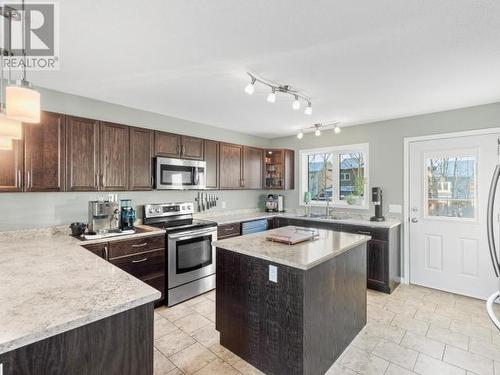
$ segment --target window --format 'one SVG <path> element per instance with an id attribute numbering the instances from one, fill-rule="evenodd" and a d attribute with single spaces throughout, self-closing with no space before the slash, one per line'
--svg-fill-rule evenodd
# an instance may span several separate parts
<path id="1" fill-rule="evenodd" d="M 300 151 L 300 203 L 304 205 L 304 194 L 309 191 L 313 205 L 325 205 L 327 200 L 331 200 L 332 206 L 368 209 L 368 196 L 366 192 L 368 184 L 368 144 L 344 146 Z"/>
<path id="2" fill-rule="evenodd" d="M 471 154 L 467 155 L 453 154 L 455 155 L 442 155 L 426 158 L 426 166 L 427 174 L 425 184 L 426 194 L 426 216 L 431 217 L 440 217 L 470 219 L 476 218 L 476 201 L 477 197 L 476 190 L 477 179 L 476 164 L 476 155 Z"/>

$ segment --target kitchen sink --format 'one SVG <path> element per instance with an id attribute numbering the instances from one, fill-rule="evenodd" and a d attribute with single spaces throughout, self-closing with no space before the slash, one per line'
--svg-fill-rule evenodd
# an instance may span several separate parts
<path id="1" fill-rule="evenodd" d="M 298 215 L 299 217 L 308 218 L 315 218 L 329 220 L 345 220 L 350 218 L 349 216 L 345 215 L 327 215 L 329 216 L 322 214 L 301 214 L 303 215 Z"/>

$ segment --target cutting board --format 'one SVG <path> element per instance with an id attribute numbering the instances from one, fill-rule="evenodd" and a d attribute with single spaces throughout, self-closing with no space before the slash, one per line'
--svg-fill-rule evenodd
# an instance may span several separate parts
<path id="1" fill-rule="evenodd" d="M 283 243 L 287 244 L 292 245 L 303 242 L 316 239 L 318 238 L 318 232 L 313 230 L 299 230 L 292 228 L 288 228 L 290 229 L 285 229 L 277 231 L 266 236 L 266 239 L 270 241 Z"/>

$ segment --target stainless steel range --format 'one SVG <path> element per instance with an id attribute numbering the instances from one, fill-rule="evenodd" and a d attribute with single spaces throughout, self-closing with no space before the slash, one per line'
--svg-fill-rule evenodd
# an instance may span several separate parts
<path id="1" fill-rule="evenodd" d="M 190 202 L 179 203 L 149 204 L 144 206 L 144 224 L 166 229 L 166 266 L 167 276 L 166 280 L 167 300 L 167 305 L 171 306 L 215 288 L 215 248 L 211 243 L 217 240 L 217 226 L 215 222 L 193 219 L 194 205 Z"/>

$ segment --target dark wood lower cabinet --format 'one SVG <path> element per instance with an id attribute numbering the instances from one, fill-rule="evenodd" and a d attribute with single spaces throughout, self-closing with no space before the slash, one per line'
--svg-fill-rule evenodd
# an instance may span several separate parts
<path id="1" fill-rule="evenodd" d="M 0 192 L 19 192 L 23 190 L 23 175 L 24 177 L 23 168 L 23 140 L 12 140 L 12 150 L 0 150 Z"/>
<path id="2" fill-rule="evenodd" d="M 3 375 L 95 375 L 99 374 L 114 375 L 153 375 L 153 302 L 132 309 L 34 343 L 0 355 L 0 361 L 3 365 Z"/>

